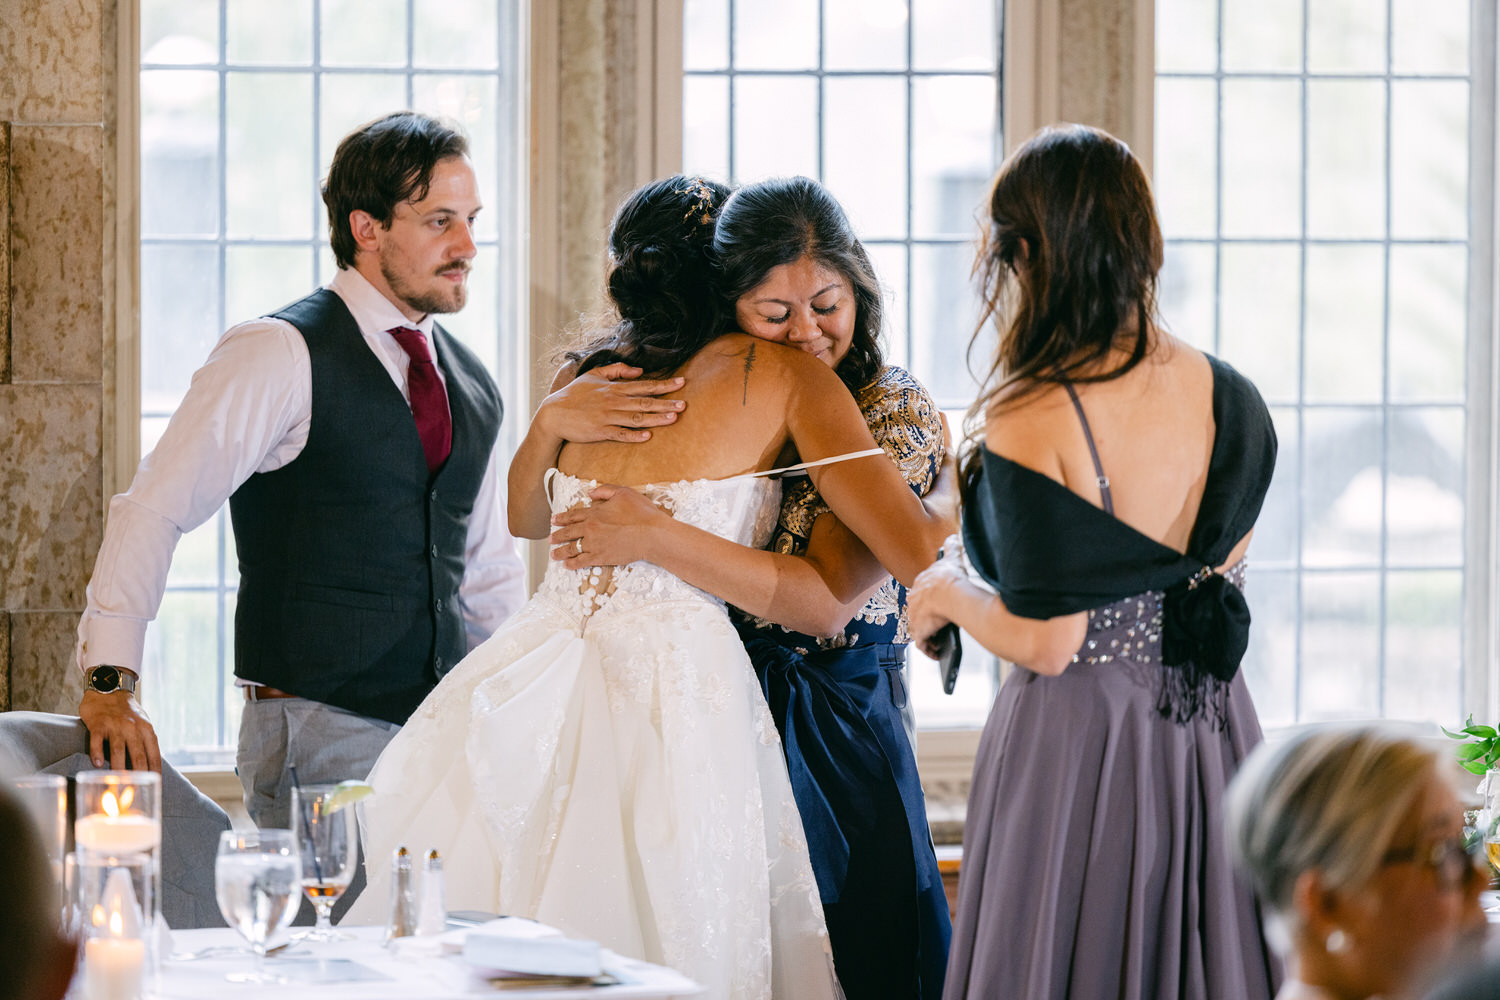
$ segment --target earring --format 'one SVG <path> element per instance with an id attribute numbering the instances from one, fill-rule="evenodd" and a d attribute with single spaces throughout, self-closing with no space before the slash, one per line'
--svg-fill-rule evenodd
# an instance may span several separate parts
<path id="1" fill-rule="evenodd" d="M 1325 941 L 1325 950 L 1331 954 L 1337 954 L 1343 952 L 1348 948 L 1349 942 L 1348 937 L 1344 930 L 1335 928 L 1327 937 Z"/>

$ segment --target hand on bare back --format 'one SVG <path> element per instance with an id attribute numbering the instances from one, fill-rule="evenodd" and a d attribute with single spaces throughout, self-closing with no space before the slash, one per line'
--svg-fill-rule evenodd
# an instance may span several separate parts
<path id="1" fill-rule="evenodd" d="M 592 566 L 620 565 L 640 560 L 651 561 L 656 550 L 651 532 L 671 517 L 639 493 L 624 486 L 600 485 L 589 494 L 593 504 L 560 512 L 552 517 L 553 530 L 549 538 L 552 559 L 563 561 L 569 570 Z"/>
<path id="2" fill-rule="evenodd" d="M 79 715 L 89 732 L 89 755 L 94 765 L 118 770 L 131 769 L 161 771 L 161 762 L 158 741 L 152 725 L 133 694 L 123 691 L 106 693 L 90 690 L 84 693 L 79 708 Z"/>
<path id="3" fill-rule="evenodd" d="M 537 417 L 546 421 L 548 431 L 558 439 L 580 443 L 603 441 L 642 442 L 650 437 L 649 429 L 673 423 L 685 406 L 685 401 L 658 398 L 682 388 L 684 381 L 681 377 L 666 379 L 641 379 L 642 370 L 622 363 L 616 363 L 591 370 L 558 388 L 545 399 Z"/>

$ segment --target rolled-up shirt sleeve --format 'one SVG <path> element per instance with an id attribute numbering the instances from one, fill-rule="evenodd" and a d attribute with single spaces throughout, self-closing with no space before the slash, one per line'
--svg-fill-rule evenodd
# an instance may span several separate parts
<path id="1" fill-rule="evenodd" d="M 491 452 L 470 519 L 465 554 L 465 571 L 460 586 L 460 603 L 470 650 L 485 641 L 526 599 L 526 573 L 515 540 L 508 529 L 500 476 L 505 462 L 498 440 Z"/>
<path id="2" fill-rule="evenodd" d="M 102 542 L 87 592 L 76 655 L 81 670 L 106 662 L 140 672 L 146 628 L 160 607 L 175 546 L 182 534 L 206 522 L 251 474 L 280 468 L 298 456 L 306 442 L 311 418 L 311 370 L 305 342 L 289 323 L 264 319 L 240 324 L 225 333 L 201 367 L 155 448 L 143 459 L 129 489 L 111 500 Z"/>

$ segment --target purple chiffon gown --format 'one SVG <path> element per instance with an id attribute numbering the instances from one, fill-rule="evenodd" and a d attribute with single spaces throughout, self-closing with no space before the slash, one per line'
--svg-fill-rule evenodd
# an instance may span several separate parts
<path id="1" fill-rule="evenodd" d="M 1104 470 L 1099 470 L 1104 511 L 1049 479 L 988 452 L 965 513 L 964 534 L 969 557 L 1015 613 L 1037 618 L 1088 610 L 1087 638 L 1070 666 L 1056 678 L 1014 669 L 996 698 L 976 756 L 945 999 L 984 998 L 1111 1000 L 1270 1000 L 1280 971 L 1263 938 L 1258 904 L 1227 858 L 1221 827 L 1221 795 L 1240 762 L 1262 736 L 1238 663 L 1250 619 L 1241 595 L 1243 563 L 1221 576 L 1212 573 L 1254 523 L 1274 468 L 1275 436 L 1263 403 L 1251 383 L 1213 357 L 1216 436 L 1205 495 L 1186 556 L 1162 546 L 1112 517 Z"/>

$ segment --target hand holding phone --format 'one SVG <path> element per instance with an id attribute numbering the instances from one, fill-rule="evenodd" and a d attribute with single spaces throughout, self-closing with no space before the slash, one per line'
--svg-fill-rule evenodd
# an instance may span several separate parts
<path id="1" fill-rule="evenodd" d="M 949 695 L 953 694 L 962 656 L 962 647 L 957 626 L 950 622 L 937 631 L 932 637 L 930 642 L 936 654 L 940 670 L 944 693 Z"/>

